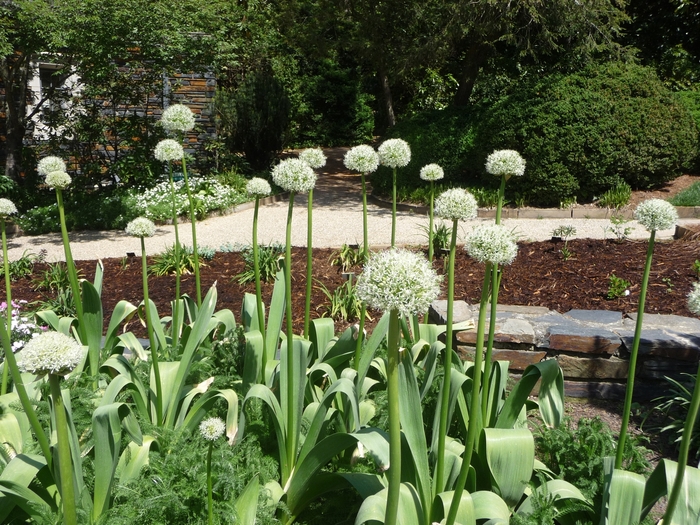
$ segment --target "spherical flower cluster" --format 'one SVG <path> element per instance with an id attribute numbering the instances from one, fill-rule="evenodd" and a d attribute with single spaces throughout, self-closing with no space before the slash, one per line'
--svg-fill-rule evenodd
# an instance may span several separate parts
<path id="1" fill-rule="evenodd" d="M 482 263 L 487 263 L 505 265 L 510 264 L 516 257 L 518 248 L 513 233 L 507 229 L 502 225 L 491 224 L 476 228 L 466 240 L 465 244 L 465 248 L 471 257 Z"/>
<path id="2" fill-rule="evenodd" d="M 649 231 L 664 230 L 672 227 L 678 222 L 678 215 L 674 206 L 665 200 L 659 199 L 650 199 L 639 204 L 634 213 L 634 219 L 642 225 Z"/>
<path id="3" fill-rule="evenodd" d="M 4 198 L 0 198 L 0 217 L 6 217 L 13 214 L 16 214 L 18 210 L 15 205 L 11 200 Z"/>
<path id="4" fill-rule="evenodd" d="M 325 166 L 326 162 L 326 157 L 321 148 L 310 148 L 302 151 L 299 155 L 299 159 L 307 163 L 311 168 L 316 169 Z"/>
<path id="5" fill-rule="evenodd" d="M 429 181 L 436 181 L 444 178 L 444 171 L 438 164 L 429 164 L 421 168 L 419 175 L 422 180 Z"/>
<path id="6" fill-rule="evenodd" d="M 223 435 L 225 431 L 225 424 L 223 420 L 217 417 L 212 417 L 204 420 L 200 423 L 199 429 L 203 438 L 209 441 L 215 441 Z"/>
<path id="7" fill-rule="evenodd" d="M 492 175 L 509 177 L 513 175 L 522 176 L 525 170 L 525 161 L 516 150 L 496 150 L 487 157 L 486 166 L 486 171 Z"/>
<path id="8" fill-rule="evenodd" d="M 477 210 L 478 206 L 475 197 L 467 191 L 461 188 L 453 188 L 445 191 L 436 198 L 434 210 L 435 214 L 439 217 L 450 220 L 468 220 L 477 217 Z"/>
<path id="9" fill-rule="evenodd" d="M 379 155 L 370 145 L 360 145 L 352 148 L 344 155 L 344 165 L 351 170 L 366 174 L 376 171 L 379 165 Z"/>
<path id="10" fill-rule="evenodd" d="M 379 146 L 378 151 L 381 164 L 391 168 L 398 168 L 406 166 L 411 161 L 411 151 L 407 142 L 401 139 L 388 139 Z"/>
<path id="11" fill-rule="evenodd" d="M 184 156 L 184 151 L 182 145 L 178 142 L 172 139 L 164 139 L 157 144 L 154 151 L 154 155 L 156 159 L 162 162 L 175 161 L 181 160 Z"/>
<path id="12" fill-rule="evenodd" d="M 170 106 L 164 110 L 160 123 L 167 131 L 184 132 L 192 130 L 195 125 L 195 116 L 192 112 L 189 107 L 181 104 L 176 104 Z"/>
<path id="13" fill-rule="evenodd" d="M 57 171 L 66 172 L 66 166 L 64 161 L 58 157 L 54 156 L 48 156 L 43 158 L 38 162 L 37 169 L 38 175 L 46 177 L 49 173 Z"/>
<path id="14" fill-rule="evenodd" d="M 700 283 L 695 282 L 693 285 L 693 289 L 688 295 L 688 309 L 693 313 L 700 316 Z"/>
<path id="15" fill-rule="evenodd" d="M 297 158 L 290 158 L 282 160 L 272 171 L 272 181 L 286 191 L 298 193 L 307 193 L 314 188 L 316 180 L 316 175 L 311 167 L 305 162 Z"/>
<path id="16" fill-rule="evenodd" d="M 402 315 L 407 315 L 424 313 L 439 294 L 441 279 L 424 257 L 403 249 L 394 249 L 373 254 L 358 279 L 356 291 L 358 298 L 374 308 L 384 311 L 396 310 Z"/>
<path id="17" fill-rule="evenodd" d="M 62 171 L 54 171 L 47 174 L 45 180 L 46 185 L 51 188 L 60 189 L 65 189 L 71 184 L 72 180 L 70 176 L 66 173 Z"/>
<path id="18" fill-rule="evenodd" d="M 246 187 L 246 191 L 249 196 L 254 197 L 263 197 L 267 196 L 271 194 L 271 187 L 268 181 L 259 177 L 255 177 L 248 181 Z"/>
<path id="19" fill-rule="evenodd" d="M 72 338 L 60 332 L 48 331 L 39 334 L 26 343 L 22 351 L 18 353 L 17 365 L 21 371 L 33 373 L 40 375 L 47 373 L 58 375 L 64 375 L 70 372 L 82 361 L 84 354 L 82 346 Z"/>
<path id="20" fill-rule="evenodd" d="M 125 231 L 127 234 L 136 237 L 152 237 L 155 233 L 155 225 L 150 219 L 143 217 L 138 217 L 127 224 Z"/>

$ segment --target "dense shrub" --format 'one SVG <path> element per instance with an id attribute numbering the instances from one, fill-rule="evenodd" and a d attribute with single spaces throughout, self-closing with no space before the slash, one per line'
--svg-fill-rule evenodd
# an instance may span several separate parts
<path id="1" fill-rule="evenodd" d="M 590 200 L 622 182 L 626 182 L 633 188 L 647 188 L 676 177 L 682 169 L 691 167 L 697 154 L 698 128 L 687 108 L 678 97 L 663 86 L 651 69 L 629 64 L 610 63 L 591 67 L 573 75 L 553 74 L 518 86 L 509 94 L 491 105 L 422 113 L 399 123 L 388 136 L 404 138 L 411 145 L 413 158 L 409 166 L 399 171 L 399 185 L 411 187 L 422 185 L 417 175 L 421 167 L 430 162 L 441 164 L 445 170 L 446 182 L 466 186 L 496 187 L 499 181 L 485 172 L 485 158 L 495 149 L 517 149 L 527 161 L 525 176 L 508 182 L 506 197 L 511 200 L 519 196 L 530 205 L 556 205 L 576 197 L 579 202 Z M 390 184 L 390 170 L 379 171 L 372 184 L 381 192 Z"/>

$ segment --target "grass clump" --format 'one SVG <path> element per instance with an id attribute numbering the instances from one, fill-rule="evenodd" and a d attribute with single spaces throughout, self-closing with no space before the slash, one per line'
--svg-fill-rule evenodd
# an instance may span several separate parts
<path id="1" fill-rule="evenodd" d="M 694 184 L 668 200 L 669 202 L 675 206 L 700 206 L 700 182 L 695 182 Z"/>

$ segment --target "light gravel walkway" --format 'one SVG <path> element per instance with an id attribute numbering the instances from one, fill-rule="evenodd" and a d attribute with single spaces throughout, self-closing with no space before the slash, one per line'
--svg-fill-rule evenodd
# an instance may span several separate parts
<path id="1" fill-rule="evenodd" d="M 362 206 L 359 176 L 322 171 L 314 191 L 313 210 L 313 247 L 337 248 L 345 244 L 362 243 Z M 71 246 L 74 259 L 79 260 L 126 256 L 127 252 L 140 253 L 140 241 L 120 231 L 85 231 L 70 234 Z M 218 250 L 223 244 L 251 243 L 253 211 L 252 207 L 224 216 L 212 217 L 197 223 L 198 246 L 207 246 Z M 577 231 L 576 238 L 605 238 L 605 227 L 611 225 L 608 219 L 505 219 L 503 223 L 514 230 L 521 240 L 545 240 L 551 238 L 553 229 L 562 225 L 573 225 Z M 60 233 L 34 236 L 15 236 L 7 239 L 11 261 L 21 257 L 24 252 L 37 253 L 46 249 L 48 262 L 65 260 Z M 259 243 L 266 244 L 272 242 L 284 243 L 288 200 L 261 206 L 259 214 Z M 396 244 L 401 245 L 426 245 L 427 216 L 408 212 L 397 212 Z M 370 245 L 376 248 L 389 246 L 391 233 L 391 210 L 368 204 L 368 232 Z M 298 195 L 295 199 L 293 219 L 292 242 L 294 246 L 305 246 L 307 233 L 307 195 Z M 170 225 L 158 226 L 155 237 L 145 240 L 148 255 L 160 253 L 174 244 L 174 228 Z M 479 219 L 460 223 L 462 240 L 477 225 L 494 219 Z M 185 222 L 179 228 L 181 243 L 191 246 L 191 225 Z M 626 225 L 633 228 L 630 238 L 647 239 L 649 234 L 632 220 Z M 657 232 L 657 239 L 671 238 L 675 230 Z M 692 219 L 684 219 L 680 224 L 698 222 Z"/>

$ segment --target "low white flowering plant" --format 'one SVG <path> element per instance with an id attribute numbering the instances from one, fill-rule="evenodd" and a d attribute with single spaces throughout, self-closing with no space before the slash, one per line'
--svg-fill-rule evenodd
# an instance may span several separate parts
<path id="1" fill-rule="evenodd" d="M 67 188 L 71 184 L 72 180 L 70 176 L 66 172 L 62 171 L 54 171 L 47 174 L 45 180 L 45 184 L 51 188 L 62 190 Z"/>
<path id="2" fill-rule="evenodd" d="M 411 152 L 409 144 L 402 139 L 388 139 L 379 146 L 378 151 L 381 164 L 390 168 L 400 168 L 408 165 L 411 159 Z"/>
<path id="3" fill-rule="evenodd" d="M 478 206 L 475 197 L 469 192 L 461 188 L 453 188 L 445 191 L 438 196 L 435 201 L 435 214 L 442 218 L 450 220 L 467 220 L 475 218 L 477 215 Z"/>
<path id="4" fill-rule="evenodd" d="M 429 181 L 436 181 L 444 178 L 444 169 L 437 164 L 432 163 L 434 164 L 429 164 L 421 168 L 419 175 L 422 180 Z"/>
<path id="5" fill-rule="evenodd" d="M 155 224 L 149 219 L 145 217 L 138 217 L 127 224 L 125 231 L 128 235 L 136 237 L 152 237 L 155 233 Z"/>
<path id="6" fill-rule="evenodd" d="M 64 172 L 66 171 L 66 165 L 64 161 L 58 157 L 54 156 L 48 156 L 43 158 L 38 162 L 37 167 L 37 171 L 40 176 L 46 177 L 49 173 L 57 171 Z"/>
<path id="7" fill-rule="evenodd" d="M 665 230 L 673 227 L 678 222 L 678 215 L 674 206 L 667 201 L 660 199 L 649 199 L 639 204 L 635 210 L 633 218 L 649 231 Z"/>
<path id="8" fill-rule="evenodd" d="M 344 166 L 351 170 L 366 174 L 375 172 L 379 165 L 379 155 L 370 145 L 360 145 L 352 148 L 344 155 Z"/>
<path id="9" fill-rule="evenodd" d="M 217 417 L 212 417 L 205 419 L 200 423 L 199 430 L 203 438 L 209 441 L 214 441 L 220 438 L 225 433 L 225 424 L 223 420 Z"/>
<path id="10" fill-rule="evenodd" d="M 297 158 L 289 158 L 283 160 L 273 168 L 272 173 L 273 182 L 284 190 L 297 193 L 307 193 L 314 188 L 316 181 L 316 175 L 312 168 L 305 162 Z"/>
<path id="11" fill-rule="evenodd" d="M 189 107 L 181 104 L 174 104 L 165 109 L 160 122 L 165 130 L 184 133 L 193 129 L 195 125 L 195 116 Z"/>
<path id="12" fill-rule="evenodd" d="M 15 353 L 23 348 L 28 341 L 46 329 L 37 324 L 27 316 L 22 314 L 22 308 L 27 304 L 27 300 L 13 300 L 11 308 L 11 333 L 12 351 Z M 4 300 L 0 305 L 0 316 L 6 319 L 7 304 Z"/>
<path id="13" fill-rule="evenodd" d="M 162 162 L 167 162 L 180 161 L 184 156 L 184 150 L 181 144 L 173 139 L 164 139 L 159 141 L 154 150 L 154 155 L 156 159 Z"/>
<path id="14" fill-rule="evenodd" d="M 700 283 L 695 282 L 691 291 L 688 295 L 688 309 L 693 313 L 700 316 Z"/>
<path id="15" fill-rule="evenodd" d="M 429 262 L 422 256 L 404 249 L 393 249 L 373 254 L 357 281 L 356 293 L 358 298 L 374 308 L 383 311 L 397 310 L 401 315 L 421 314 L 427 311 L 431 303 L 437 298 L 440 291 L 441 278 L 433 269 Z"/>
<path id="16" fill-rule="evenodd" d="M 320 168 L 326 165 L 326 157 L 321 148 L 310 148 L 302 151 L 299 155 L 299 159 L 307 163 L 311 168 L 316 169 Z"/>
<path id="17" fill-rule="evenodd" d="M 18 211 L 15 205 L 11 200 L 4 198 L 0 198 L 0 217 L 6 217 L 10 215 L 17 214 Z"/>
<path id="18" fill-rule="evenodd" d="M 265 197 L 271 194 L 271 187 L 268 181 L 262 178 L 258 177 L 254 177 L 247 182 L 246 188 L 246 192 L 248 196 L 253 197 Z"/>
<path id="19" fill-rule="evenodd" d="M 482 263 L 488 263 L 502 265 L 509 265 L 516 257 L 518 248 L 515 239 L 514 234 L 503 225 L 490 224 L 478 227 L 467 237 L 465 244 L 465 248 L 469 255 L 476 260 Z"/>
<path id="20" fill-rule="evenodd" d="M 82 346 L 74 339 L 62 333 L 53 331 L 46 331 L 34 337 L 26 343 L 23 349 L 17 353 L 17 365 L 21 371 L 42 375 L 46 374 L 63 375 L 67 374 L 80 364 L 85 354 Z"/>
<path id="21" fill-rule="evenodd" d="M 516 150 L 496 150 L 487 157 L 486 164 L 486 171 L 490 174 L 498 176 L 506 176 L 506 178 L 513 176 L 522 176 L 525 170 L 526 162 Z"/>

